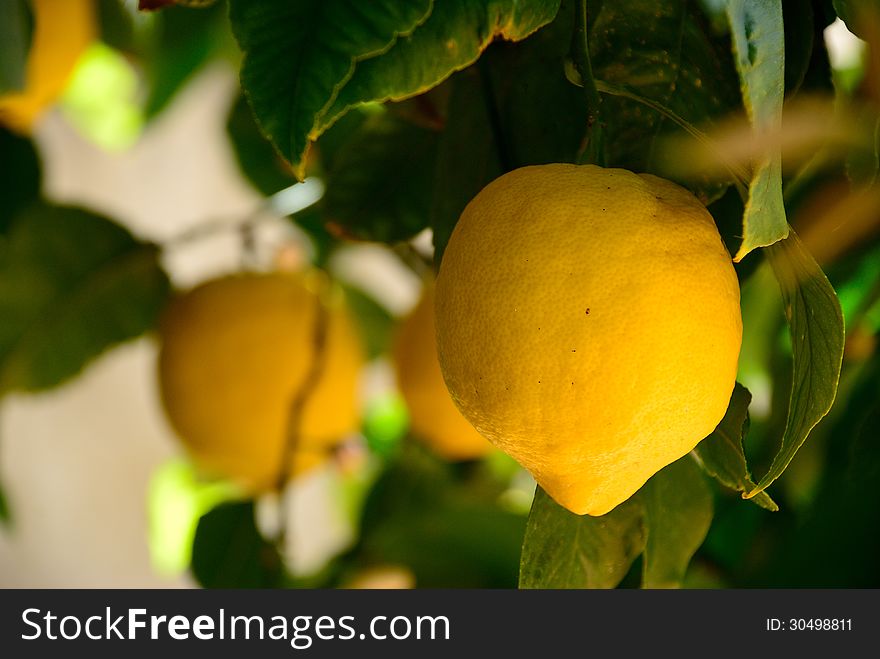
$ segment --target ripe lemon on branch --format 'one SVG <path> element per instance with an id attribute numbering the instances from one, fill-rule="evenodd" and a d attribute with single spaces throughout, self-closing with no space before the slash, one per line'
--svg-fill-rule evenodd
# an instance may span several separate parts
<path id="1" fill-rule="evenodd" d="M 96 10 L 94 0 L 32 0 L 34 27 L 31 45 L 26 66 L 25 89 L 0 96 L 0 122 L 20 132 L 27 133 L 41 113 L 62 93 L 79 57 L 97 36 Z"/>
<path id="2" fill-rule="evenodd" d="M 167 308 L 160 323 L 158 364 L 160 395 L 168 418 L 194 459 L 206 472 L 232 479 L 254 493 L 278 486 L 283 478 L 316 466 L 328 457 L 330 449 L 359 427 L 357 384 L 363 358 L 360 343 L 341 298 L 318 273 L 241 274 L 212 280 L 178 296 Z"/>
<path id="3" fill-rule="evenodd" d="M 437 356 L 434 311 L 434 298 L 433 283 L 425 286 L 419 302 L 401 324 L 395 337 L 394 356 L 398 384 L 410 414 L 410 423 L 413 433 L 440 456 L 452 461 L 474 459 L 484 456 L 493 450 L 493 446 L 464 418 L 453 402 L 444 382 Z"/>
<path id="4" fill-rule="evenodd" d="M 577 514 L 603 515 L 631 496 L 656 472 L 691 451 L 722 419 L 734 386 L 742 333 L 738 280 L 709 211 L 690 193 L 673 183 L 651 175 L 587 165 L 551 164 L 517 169 L 491 182 L 465 208 L 449 240 L 436 281 L 436 319 L 439 358 L 445 381 L 462 414 L 487 438 L 522 464 L 556 502 Z"/>

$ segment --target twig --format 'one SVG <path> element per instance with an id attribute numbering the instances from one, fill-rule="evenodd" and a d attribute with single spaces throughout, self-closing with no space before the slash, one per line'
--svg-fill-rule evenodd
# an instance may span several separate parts
<path id="1" fill-rule="evenodd" d="M 311 359 L 304 380 L 291 401 L 289 409 L 285 439 L 280 459 L 280 465 L 275 488 L 279 498 L 279 525 L 276 544 L 282 556 L 290 557 L 290 553 L 285 547 L 292 501 L 286 490 L 287 483 L 295 472 L 295 462 L 301 443 L 303 431 L 303 421 L 305 406 L 318 385 L 323 374 L 326 361 L 326 344 L 328 317 L 320 291 L 315 300 L 315 314 L 312 337 L 312 350 Z"/>
<path id="2" fill-rule="evenodd" d="M 601 100 L 594 80 L 589 49 L 587 0 L 580 0 L 576 24 L 573 36 L 572 51 L 572 59 L 575 67 L 581 79 L 587 105 L 587 125 L 589 133 L 587 146 L 584 150 L 584 154 L 589 153 L 589 161 L 604 167 L 607 161 L 605 152 L 604 129 L 601 112 Z"/>

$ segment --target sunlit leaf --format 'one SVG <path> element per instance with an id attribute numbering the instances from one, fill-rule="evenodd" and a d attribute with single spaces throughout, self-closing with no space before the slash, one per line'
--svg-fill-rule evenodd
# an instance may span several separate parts
<path id="1" fill-rule="evenodd" d="M 576 515 L 558 505 L 538 486 L 527 525 L 520 566 L 520 588 L 613 588 L 618 585 L 645 546 L 645 534 L 643 526 L 644 509 L 642 500 L 635 495 L 604 516 L 598 517 Z"/>
<path id="2" fill-rule="evenodd" d="M 748 407 L 752 396 L 745 387 L 736 382 L 729 405 L 724 417 L 712 434 L 699 443 L 693 452 L 701 467 L 725 486 L 743 493 L 752 491 L 755 486 L 748 469 L 743 447 L 743 439 L 747 433 L 749 422 Z M 766 492 L 761 492 L 752 498 L 755 503 L 774 512 L 779 508 Z"/>
<path id="3" fill-rule="evenodd" d="M 758 135 L 765 131 L 777 133 L 781 125 L 785 82 L 785 43 L 781 0 L 728 0 L 726 7 L 732 35 L 737 69 L 739 73 L 743 100 L 749 119 Z M 755 248 L 770 245 L 788 236 L 788 227 L 782 195 L 781 155 L 777 150 L 754 163 L 743 220 L 743 240 L 734 260 L 739 261 Z"/>
<path id="4" fill-rule="evenodd" d="M 409 35 L 400 39 L 386 53 L 358 62 L 351 78 L 347 81 L 321 120 L 322 127 L 331 124 L 348 109 L 362 103 L 376 101 L 399 100 L 421 93 L 437 85 L 451 74 L 473 63 L 495 37 L 514 41 L 521 40 L 552 20 L 559 8 L 560 0 L 464 0 L 452 2 L 436 1 L 429 18 Z"/>
<path id="5" fill-rule="evenodd" d="M 645 545 L 643 563 L 643 588 L 667 588 L 680 586 L 692 557 L 706 537 L 713 515 L 712 494 L 697 465 L 687 455 L 654 475 L 639 492 L 644 508 Z"/>
<path id="6" fill-rule="evenodd" d="M 77 374 L 90 360 L 117 343 L 136 337 L 153 326 L 169 292 L 169 281 L 159 265 L 157 247 L 138 241 L 122 227 L 84 210 L 35 204 L 20 213 L 8 231 L 6 244 L 0 253 L 0 365 L 0 392 L 15 390 L 36 390 L 54 386 Z"/>
<path id="7" fill-rule="evenodd" d="M 147 497 L 147 510 L 149 529 L 149 547 L 152 566 L 161 574 L 176 575 L 186 571 L 190 564 L 195 533 L 200 518 L 221 501 L 228 500 L 240 495 L 235 485 L 225 481 L 200 482 L 195 467 L 184 460 L 176 459 L 160 466 L 151 476 Z"/>
<path id="8" fill-rule="evenodd" d="M 837 391 L 844 346 L 844 321 L 837 296 L 821 269 L 793 231 L 786 240 L 778 242 L 766 251 L 781 289 L 786 317 L 789 324 L 793 356 L 793 379 L 786 425 L 779 449 L 768 471 L 746 496 L 753 496 L 762 491 L 781 475 L 813 428 L 830 409 Z"/>
<path id="9" fill-rule="evenodd" d="M 242 83 L 262 128 L 292 165 L 297 176 L 304 176 L 304 159 L 309 143 L 320 134 L 319 118 L 354 72 L 356 61 L 386 52 L 399 37 L 411 33 L 431 12 L 431 0 L 377 0 L 367 3 L 351 0 L 303 0 L 295 3 L 284 0 L 230 0 L 230 15 L 234 33 L 245 56 L 241 73 Z"/>

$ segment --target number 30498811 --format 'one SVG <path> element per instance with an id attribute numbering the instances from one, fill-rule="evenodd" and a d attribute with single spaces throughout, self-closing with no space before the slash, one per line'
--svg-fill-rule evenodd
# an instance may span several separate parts
<path id="1" fill-rule="evenodd" d="M 767 631 L 852 631 L 852 619 L 844 618 L 793 618 L 785 620 L 777 618 L 768 618 L 766 621 L 766 627 Z"/>

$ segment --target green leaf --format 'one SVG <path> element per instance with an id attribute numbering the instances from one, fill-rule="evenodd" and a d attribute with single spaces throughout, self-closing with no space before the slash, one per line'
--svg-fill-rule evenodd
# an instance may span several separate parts
<path id="1" fill-rule="evenodd" d="M 522 42 L 512 44 L 501 42 L 492 45 L 478 64 L 452 77 L 446 127 L 440 136 L 431 221 L 434 235 L 435 264 L 439 265 L 447 241 L 464 207 L 482 188 L 505 170 L 525 165 L 555 162 L 575 162 L 588 125 L 586 102 L 582 90 L 569 83 L 565 76 L 565 61 L 574 25 L 574 6 L 570 3 L 563 3 L 554 21 Z"/>
<path id="2" fill-rule="evenodd" d="M 296 183 L 296 179 L 289 165 L 280 155 L 269 140 L 262 134 L 244 97 L 240 96 L 232 108 L 227 123 L 227 131 L 233 146 L 234 153 L 242 172 L 255 187 L 265 196 L 269 196 Z"/>
<path id="3" fill-rule="evenodd" d="M 129 52 L 134 48 L 135 34 L 133 17 L 120 0 L 97 0 L 97 7 L 98 23 L 100 27 L 100 41 L 114 49 L 125 52 Z"/>
<path id="4" fill-rule="evenodd" d="M 333 166 L 326 174 L 326 191 L 322 201 L 326 220 L 348 237 L 390 243 L 410 238 L 427 226 L 430 218 L 438 136 L 437 132 L 405 121 L 386 112 L 370 117 L 334 158 Z"/>
<path id="5" fill-rule="evenodd" d="M 4 0 L 0 5 L 0 94 L 22 90 L 25 86 L 27 62 L 31 39 L 32 21 L 26 0 Z"/>
<path id="6" fill-rule="evenodd" d="M 120 226 L 83 210 L 37 204 L 29 207 L 16 218 L 0 253 L 0 376 L 0 393 L 12 390 L 37 390 L 55 386 L 78 373 L 88 361 L 115 344 L 135 337 L 152 327 L 168 295 L 169 283 L 158 262 L 158 251 L 155 246 L 138 241 Z"/>
<path id="7" fill-rule="evenodd" d="M 352 75 L 357 61 L 380 54 L 388 50 L 400 36 L 409 35 L 431 12 L 431 0 L 376 0 L 366 3 L 355 0 L 301 0 L 297 2 L 286 0 L 230 0 L 230 16 L 234 33 L 245 56 L 241 73 L 241 80 L 260 124 L 281 152 L 291 163 L 298 178 L 304 177 L 305 155 L 310 142 L 320 134 L 320 117 Z"/>
<path id="8" fill-rule="evenodd" d="M 765 552 L 766 564 L 755 581 L 763 587 L 855 588 L 876 587 L 880 580 L 877 558 L 880 552 L 880 454 L 877 429 L 880 421 L 880 351 L 876 351 L 870 360 L 847 372 L 852 379 L 849 396 L 840 400 L 828 437 L 832 439 L 822 456 L 823 474 L 811 507 L 800 512 L 797 524 Z"/>
<path id="9" fill-rule="evenodd" d="M 3 490 L 2 485 L 0 485 L 0 528 L 10 526 L 12 522 L 12 517 L 10 508 Z"/>
<path id="10" fill-rule="evenodd" d="M 556 503 L 538 486 L 527 525 L 520 563 L 520 588 L 613 588 L 619 585 L 638 556 L 644 552 L 642 584 L 644 588 L 676 587 L 681 583 L 691 558 L 706 537 L 713 514 L 712 495 L 697 466 L 687 455 L 657 473 L 634 495 L 603 516 L 575 515 Z"/>
<path id="11" fill-rule="evenodd" d="M 698 467 L 689 457 L 685 456 L 654 475 L 641 490 L 640 494 L 644 509 L 645 546 L 643 564 L 643 588 L 663 588 L 678 587 L 684 578 L 689 562 L 706 537 L 713 515 L 712 494 Z"/>
<path id="12" fill-rule="evenodd" d="M 837 14 L 851 32 L 862 39 L 877 39 L 880 35 L 877 34 L 876 21 L 880 20 L 880 0 L 833 0 L 833 6 Z"/>
<path id="13" fill-rule="evenodd" d="M 758 137 L 766 132 L 777 133 L 781 127 L 785 79 L 785 49 L 782 7 L 781 0 L 728 0 L 726 8 L 732 34 L 736 64 L 740 79 L 743 101 L 750 121 Z M 734 260 L 739 261 L 755 248 L 771 245 L 789 235 L 782 194 L 781 153 L 777 150 L 754 164 L 743 220 L 743 240 Z"/>
<path id="14" fill-rule="evenodd" d="M 390 340 L 396 320 L 391 316 L 390 312 L 371 297 L 354 286 L 342 285 L 346 297 L 347 305 L 358 325 L 369 359 L 387 355 L 390 347 Z"/>
<path id="15" fill-rule="evenodd" d="M 221 504 L 202 516 L 197 527 L 193 544 L 191 570 L 198 583 L 206 588 L 268 588 L 277 587 L 281 584 L 284 572 L 282 560 L 275 547 L 261 536 L 255 524 L 253 501 Z"/>
<path id="16" fill-rule="evenodd" d="M 577 161 L 589 124 L 587 102 L 583 90 L 569 82 L 565 73 L 565 64 L 570 48 L 570 41 L 574 26 L 574 2 L 564 2 L 553 22 L 520 43 L 498 42 L 486 51 L 483 84 L 490 86 L 498 112 L 498 128 L 508 166 L 514 168 L 527 165 Z"/>
<path id="17" fill-rule="evenodd" d="M 645 546 L 645 535 L 643 527 L 644 507 L 641 498 L 634 496 L 602 517 L 578 516 L 559 506 L 538 486 L 527 524 L 520 567 L 520 588 L 613 588 L 618 585 Z"/>
<path id="18" fill-rule="evenodd" d="M 178 6 L 169 7 L 158 13 L 148 49 L 147 67 L 147 77 L 149 81 L 149 95 L 146 102 L 145 113 L 149 117 L 159 114 L 195 72 L 207 63 L 210 59 L 232 43 L 225 7 L 222 3 L 205 9 L 196 9 Z"/>
<path id="19" fill-rule="evenodd" d="M 810 65 L 815 45 L 814 13 L 811 3 L 800 0 L 782 0 L 784 32 L 785 64 L 784 83 L 786 95 L 795 94 L 803 82 Z"/>
<path id="20" fill-rule="evenodd" d="M 435 267 L 439 267 L 445 247 L 462 211 L 470 200 L 487 184 L 502 173 L 497 149 L 492 137 L 492 131 L 480 75 L 473 69 L 469 69 L 454 77 L 449 103 L 447 124 L 440 138 L 431 220 L 435 253 L 434 259 Z"/>
<path id="21" fill-rule="evenodd" d="M 608 164 L 637 171 L 649 171 L 674 178 L 708 201 L 718 196 L 727 185 L 705 177 L 680 176 L 668 166 L 666 153 L 659 138 L 680 128 L 669 117 L 674 116 L 687 125 L 706 126 L 739 106 L 736 72 L 729 50 L 724 48 L 724 40 L 714 37 L 696 2 L 656 2 L 649 0 L 620 0 L 613 2 L 603 2 L 597 14 L 594 9 L 589 38 L 592 69 L 599 91 L 605 93 L 602 106 Z M 631 97 L 608 95 L 608 87 L 625 90 Z M 634 98 L 647 99 L 651 105 L 635 102 Z M 657 111 L 657 106 L 664 108 L 667 112 Z"/>
<path id="22" fill-rule="evenodd" d="M 692 454 L 705 471 L 725 486 L 742 493 L 750 492 L 756 487 L 748 469 L 742 441 L 748 432 L 749 420 L 748 408 L 751 400 L 751 392 L 736 382 L 725 416 L 713 432 L 698 444 Z M 760 492 L 752 499 L 755 503 L 768 510 L 777 511 L 778 507 L 766 492 Z"/>
<path id="23" fill-rule="evenodd" d="M 513 41 L 521 40 L 552 20 L 559 9 L 560 0 L 458 0 L 453 2 L 437 1 L 428 19 L 411 34 L 400 39 L 386 53 L 357 63 L 354 72 L 321 118 L 322 129 L 330 125 L 350 108 L 366 102 L 400 100 L 422 93 L 437 85 L 454 72 L 463 69 L 475 61 L 492 40 L 498 37 Z"/>
<path id="24" fill-rule="evenodd" d="M 761 492 L 782 474 L 815 425 L 826 415 L 835 398 L 840 375 L 844 344 L 844 320 L 836 294 L 821 269 L 803 245 L 793 230 L 786 240 L 778 242 L 766 251 L 781 289 L 786 317 L 789 324 L 793 357 L 793 379 L 786 425 L 779 449 L 766 475 L 745 495 L 751 497 Z"/>
<path id="25" fill-rule="evenodd" d="M 516 586 L 518 564 L 525 523 L 525 517 L 503 510 L 496 503 L 497 491 L 489 495 L 455 480 L 453 468 L 414 446 L 405 444 L 397 453 L 397 460 L 382 474 L 370 493 L 363 509 L 360 540 L 347 559 L 354 569 L 378 565 L 403 565 L 414 574 L 417 587 L 511 588 Z"/>
<path id="26" fill-rule="evenodd" d="M 6 232 L 14 217 L 23 207 L 39 196 L 41 183 L 41 170 L 40 163 L 32 142 L 0 127 L 0 171 L 4 172 L 0 178 L 0 248 L 0 259 L 3 251 L 2 235 Z"/>

